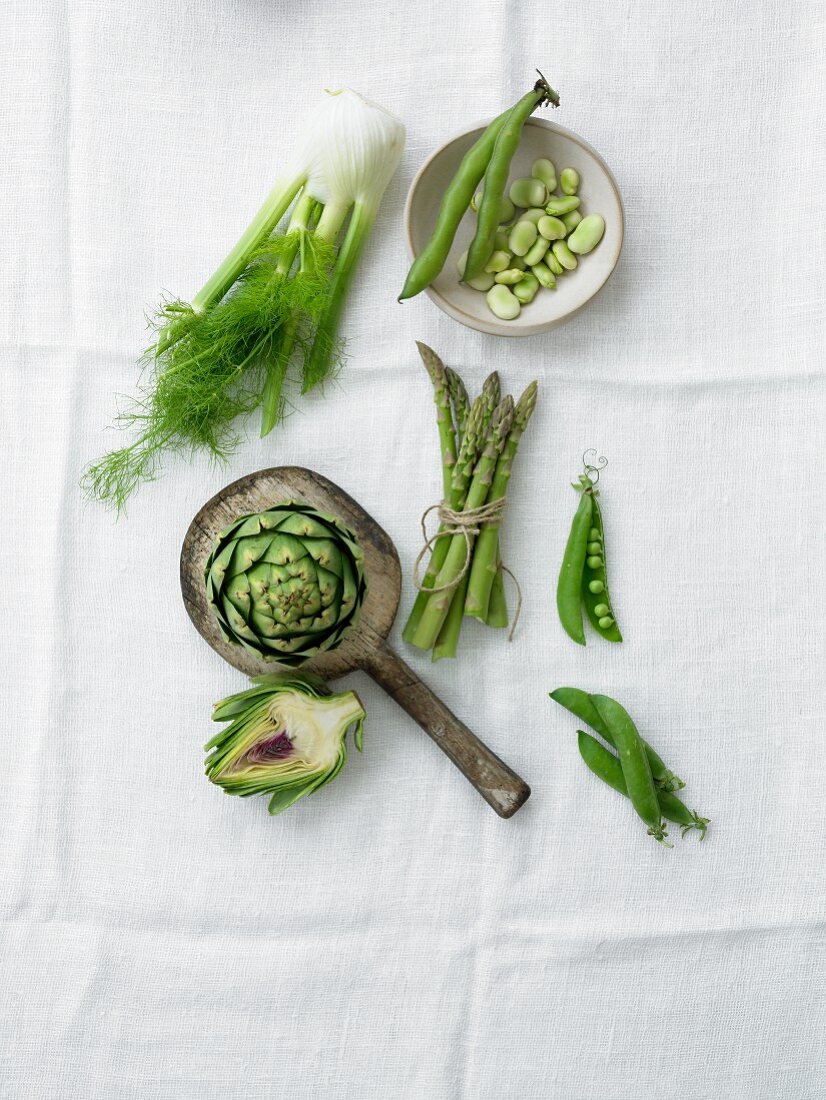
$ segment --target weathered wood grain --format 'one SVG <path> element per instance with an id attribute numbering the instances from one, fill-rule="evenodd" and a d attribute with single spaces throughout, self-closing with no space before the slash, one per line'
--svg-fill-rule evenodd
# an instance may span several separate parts
<path id="1" fill-rule="evenodd" d="M 364 554 L 367 591 L 357 627 L 335 650 L 314 657 L 302 667 L 327 679 L 335 679 L 362 668 L 413 717 L 501 817 L 510 817 L 528 799 L 531 789 L 445 706 L 387 644 L 386 639 L 395 618 L 400 597 L 401 573 L 397 552 L 388 535 L 348 494 L 318 473 L 299 467 L 279 467 L 254 472 L 225 487 L 201 508 L 190 525 L 183 543 L 180 565 L 181 588 L 187 612 L 199 633 L 224 659 L 250 677 L 278 669 L 278 662 L 261 659 L 224 639 L 205 597 L 204 566 L 220 532 L 241 515 L 259 512 L 287 501 L 302 501 L 341 519 L 353 532 Z"/>

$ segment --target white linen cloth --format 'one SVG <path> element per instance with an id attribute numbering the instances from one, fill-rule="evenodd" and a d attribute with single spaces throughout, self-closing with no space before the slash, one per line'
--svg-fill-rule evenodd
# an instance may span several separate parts
<path id="1" fill-rule="evenodd" d="M 0 44 L 0 296 L 4 649 L 0 896 L 0 1095 L 4 1100 L 234 1097 L 589 1100 L 805 1100 L 826 1095 L 826 1013 L 824 576 L 824 8 L 817 0 L 723 4 L 705 0 L 545 3 L 350 2 L 6 0 Z M 394 537 L 406 572 L 396 645 L 448 704 L 533 785 L 533 798 L 509 823 L 498 819 L 412 722 L 363 675 L 350 679 L 369 711 L 364 750 L 325 791 L 272 820 L 263 801 L 228 799 L 201 776 L 212 702 L 244 685 L 192 629 L 178 595 L 178 549 L 191 516 L 214 491 L 241 473 L 283 462 L 312 466 L 349 490 Z M 78 494 L 82 466 L 119 440 L 108 430 L 118 394 L 134 392 L 146 310 L 164 289 L 190 296 L 226 252 L 268 191 L 309 100 L 346 83 L 400 115 L 409 141 L 357 279 L 344 322 L 351 358 L 338 383 L 301 402 L 282 430 L 244 446 L 225 469 L 170 461 L 163 479 L 137 493 L 121 522 Z M 601 296 L 573 322 L 543 337 L 501 341 L 459 327 L 423 297 L 396 305 L 407 263 L 401 217 L 406 188 L 425 155 L 466 122 L 496 113 L 532 81 L 538 65 L 563 96 L 555 119 L 586 137 L 612 166 L 625 200 L 628 236 L 619 269 Z M 526 596 L 516 640 L 468 624 L 457 661 L 433 665 L 400 641 L 422 511 L 439 496 L 438 449 L 429 387 L 413 339 L 428 341 L 476 387 L 493 367 L 513 392 L 537 376 L 542 398 L 514 476 L 503 551 Z M 578 758 L 574 720 L 546 697 L 564 682 L 617 696 L 687 784 L 686 801 L 714 820 L 707 841 L 656 845 L 621 798 L 591 777 Z M 555 616 L 554 583 L 576 499 L 569 486 L 589 445 L 610 457 L 602 496 L 623 646 L 569 644 Z"/>

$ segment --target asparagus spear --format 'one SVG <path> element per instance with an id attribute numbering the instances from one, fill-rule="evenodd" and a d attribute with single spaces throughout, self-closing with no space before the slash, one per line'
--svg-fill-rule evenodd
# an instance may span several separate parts
<path id="1" fill-rule="evenodd" d="M 486 622 L 494 579 L 499 575 L 499 539 L 501 520 L 496 520 L 484 525 L 476 542 L 467 591 L 464 613 Z M 520 439 L 535 408 L 537 392 L 537 382 L 531 382 L 520 398 L 515 408 L 513 426 L 504 449 L 498 460 L 488 499 L 489 503 L 505 497 L 512 469 L 512 465 Z"/>
<path id="2" fill-rule="evenodd" d="M 444 363 L 434 351 L 422 342 L 417 341 L 417 346 L 423 362 L 432 382 L 434 391 L 434 400 L 437 410 L 437 421 L 441 450 L 444 498 L 448 500 L 451 488 L 453 470 L 456 460 L 456 438 L 454 430 L 448 379 Z"/>
<path id="3" fill-rule="evenodd" d="M 454 512 L 464 507 L 467 489 L 485 437 L 485 432 L 493 409 L 498 400 L 500 386 L 498 374 L 494 371 L 484 382 L 482 392 L 475 400 L 469 411 L 457 459 L 453 467 L 450 491 L 446 498 Z M 403 633 L 403 638 L 411 644 L 429 596 L 427 589 L 433 587 L 435 579 L 445 560 L 451 540 L 445 536 L 436 540 L 427 570 L 422 580 L 423 590 L 418 593 Z M 440 531 L 445 530 L 442 524 Z"/>
<path id="4" fill-rule="evenodd" d="M 509 614 L 506 599 L 502 572 L 498 569 L 491 588 L 486 625 L 495 628 L 507 628 L 509 624 Z"/>
<path id="5" fill-rule="evenodd" d="M 483 526 L 474 548 L 471 568 L 454 591 L 449 611 L 433 650 L 433 660 L 456 656 L 462 615 L 472 615 L 494 627 L 507 627 L 509 616 L 500 566 L 499 543 L 501 520 Z M 487 499 L 487 503 L 504 498 L 519 440 L 535 407 L 537 387 L 535 381 L 526 389 L 515 409 L 513 426 L 504 450 L 498 460 L 491 489 Z M 474 610 L 476 600 L 485 600 L 483 610 Z M 493 592 L 494 585 L 496 589 L 494 601 Z"/>
<path id="6" fill-rule="evenodd" d="M 466 422 L 470 404 L 466 388 L 460 377 L 452 368 L 445 368 L 450 399 L 457 438 L 460 443 L 464 434 Z"/>
<path id="7" fill-rule="evenodd" d="M 483 451 L 477 463 L 465 498 L 464 509 L 469 511 L 480 507 L 487 501 L 498 459 L 504 448 L 513 425 L 514 415 L 514 405 L 511 397 L 507 396 L 497 406 L 492 415 Z M 429 594 L 417 628 L 412 640 L 414 645 L 427 651 L 433 647 L 449 611 L 454 590 L 447 589 Z M 468 554 L 468 543 L 463 532 L 457 531 L 451 538 L 439 540 L 448 544 L 446 557 L 437 575 L 433 587 L 440 588 L 453 582 L 460 572 Z M 473 536 L 469 536 L 470 551 L 473 549 Z"/>

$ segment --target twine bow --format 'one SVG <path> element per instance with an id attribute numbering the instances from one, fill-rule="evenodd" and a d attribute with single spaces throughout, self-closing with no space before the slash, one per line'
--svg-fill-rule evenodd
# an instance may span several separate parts
<path id="1" fill-rule="evenodd" d="M 444 501 L 431 506 L 422 514 L 421 525 L 424 544 L 414 563 L 413 582 L 417 590 L 433 593 L 455 590 L 463 581 L 470 567 L 472 559 L 472 539 L 479 535 L 483 525 L 500 521 L 506 505 L 506 498 L 502 497 L 473 509 L 454 510 Z M 450 537 L 461 532 L 465 541 L 465 558 L 461 569 L 453 579 L 441 585 L 424 586 L 420 574 L 421 564 L 426 555 L 431 553 L 439 538 Z M 513 573 L 500 560 L 496 569 L 507 574 L 513 581 L 517 590 L 517 607 L 507 640 L 512 641 L 522 608 L 522 595 L 520 586 Z M 441 528 L 432 536 L 427 535 L 427 518 L 433 511 L 437 512 Z"/>

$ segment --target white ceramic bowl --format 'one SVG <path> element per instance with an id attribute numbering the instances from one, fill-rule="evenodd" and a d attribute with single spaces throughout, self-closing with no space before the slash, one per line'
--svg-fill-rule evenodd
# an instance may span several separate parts
<path id="1" fill-rule="evenodd" d="M 447 314 L 468 327 L 494 335 L 521 336 L 541 334 L 568 319 L 585 306 L 607 282 L 618 261 L 624 237 L 624 217 L 621 197 L 616 183 L 606 163 L 590 145 L 574 133 L 542 118 L 529 118 L 518 150 L 512 161 L 509 181 L 529 175 L 532 163 L 539 157 L 550 158 L 559 173 L 565 167 L 574 167 L 580 174 L 583 213 L 601 213 L 607 225 L 603 239 L 593 252 L 581 258 L 577 269 L 559 278 L 556 291 L 541 288 L 533 302 L 525 306 L 515 321 L 501 321 L 488 310 L 485 294 L 461 284 L 455 262 L 469 244 L 475 230 L 476 215 L 469 211 L 462 220 L 443 270 L 425 293 Z M 486 122 L 466 128 L 434 152 L 421 167 L 411 186 L 405 208 L 405 229 L 411 260 L 424 247 L 434 227 L 439 204 L 465 153 L 483 132 Z"/>

